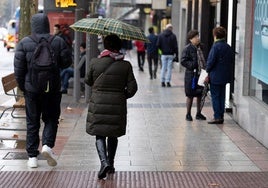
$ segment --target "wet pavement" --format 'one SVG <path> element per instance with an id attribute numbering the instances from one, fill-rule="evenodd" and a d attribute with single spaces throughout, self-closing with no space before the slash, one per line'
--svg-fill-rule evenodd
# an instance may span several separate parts
<path id="1" fill-rule="evenodd" d="M 165 173 L 160 176 L 171 172 L 182 173 L 201 173 L 205 176 L 212 173 L 238 173 L 255 173 L 268 178 L 268 168 L 268 150 L 232 120 L 231 114 L 225 114 L 225 120 L 223 125 L 215 125 L 207 124 L 207 121 L 195 120 L 189 122 L 185 120 L 186 107 L 183 83 L 184 75 L 180 68 L 179 64 L 174 64 L 171 87 L 160 87 L 160 67 L 158 70 L 157 79 L 150 80 L 147 63 L 144 68 L 144 73 L 138 70 L 136 55 L 133 51 L 126 58 L 132 61 L 134 71 L 138 84 L 138 92 L 134 97 L 128 100 L 128 122 L 126 135 L 119 138 L 119 143 L 115 161 L 116 172 L 115 177 L 119 177 L 121 172 L 128 177 L 128 173 L 135 172 L 139 174 L 148 172 L 145 178 L 151 177 L 150 173 Z M 39 167 L 35 169 L 27 168 L 27 156 L 24 149 L 25 141 L 25 119 L 14 119 L 8 114 L 4 115 L 0 121 L 0 155 L 0 169 L 1 173 L 24 171 L 69 172 L 92 172 L 90 176 L 97 179 L 96 172 L 100 166 L 95 147 L 95 138 L 85 133 L 85 125 L 87 106 L 83 98 L 79 102 L 75 102 L 72 96 L 71 88 L 63 97 L 62 104 L 62 112 L 56 144 L 54 150 L 58 158 L 58 165 L 54 167 L 49 167 L 44 159 L 39 157 Z M 208 96 L 202 113 L 206 116 L 208 121 L 214 116 Z M 127 187 L 158 187 L 139 184 L 133 186 L 130 181 Z M 196 109 L 195 100 L 191 116 L 195 117 Z M 215 184 L 211 187 L 229 187 Z M 164 187 L 171 187 L 164 184 L 160 184 Z M 131 174 L 131 181 L 135 179 Z M 121 187 L 119 186 L 110 186 L 105 187 Z M 7 100 L 6 104 L 12 102 Z M 116 178 L 118 184 L 119 179 Z"/>

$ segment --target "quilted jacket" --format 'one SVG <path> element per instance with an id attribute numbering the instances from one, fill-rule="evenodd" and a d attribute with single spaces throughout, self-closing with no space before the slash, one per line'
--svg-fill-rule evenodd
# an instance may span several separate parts
<path id="1" fill-rule="evenodd" d="M 127 115 L 127 99 L 134 96 L 137 90 L 137 85 L 130 62 L 122 60 L 115 61 L 110 57 L 104 57 L 100 58 L 96 58 L 92 59 L 90 63 L 89 70 L 85 78 L 85 83 L 92 87 L 92 92 L 89 103 L 87 118 L 87 122 L 86 131 L 91 135 L 95 135 L 111 137 L 118 137 L 124 135 L 126 131 Z M 106 67 L 108 69 L 105 71 Z"/>
<path id="2" fill-rule="evenodd" d="M 30 62 L 37 43 L 31 39 L 29 36 L 25 37 L 17 44 L 14 59 L 14 70 L 16 79 L 18 83 L 19 88 L 23 91 L 37 92 L 36 89 L 32 85 L 30 79 Z M 59 68 L 61 69 L 69 67 L 72 63 L 71 53 L 63 39 L 61 37 L 55 36 L 51 44 L 52 48 L 54 49 L 54 53 L 56 57 Z M 49 32 L 49 23 L 48 19 L 46 15 L 39 13 L 41 14 L 36 14 L 32 17 L 31 24 L 31 29 L 32 34 L 34 34 L 39 38 L 43 37 L 48 39 L 50 35 Z M 58 77 L 57 84 L 57 90 L 60 91 L 61 85 L 60 74 L 59 72 Z"/>

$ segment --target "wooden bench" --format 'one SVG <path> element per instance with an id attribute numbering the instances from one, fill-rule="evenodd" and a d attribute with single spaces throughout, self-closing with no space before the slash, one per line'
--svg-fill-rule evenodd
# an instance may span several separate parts
<path id="1" fill-rule="evenodd" d="M 18 109 L 25 109 L 25 98 L 22 96 L 17 94 L 17 90 L 16 92 L 18 86 L 16 81 L 14 73 L 12 73 L 6 76 L 2 77 L 2 83 L 4 91 L 6 95 L 14 97 L 15 101 L 15 102 L 12 106 L 8 107 L 6 107 L 3 111 L 0 116 L 0 120 L 1 119 L 3 115 L 7 110 L 11 110 L 12 108 L 11 115 L 14 118 L 25 118 L 25 116 L 20 116 L 14 115 L 15 110 Z"/>

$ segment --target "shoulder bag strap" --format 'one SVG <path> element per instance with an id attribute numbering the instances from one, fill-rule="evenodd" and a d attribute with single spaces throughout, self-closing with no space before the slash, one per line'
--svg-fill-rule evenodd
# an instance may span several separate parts
<path id="1" fill-rule="evenodd" d="M 91 87 L 95 88 L 95 83 L 100 80 L 100 79 L 109 69 L 113 63 L 114 62 L 110 62 L 110 63 L 105 69 L 97 78 L 94 82 L 93 86 Z"/>

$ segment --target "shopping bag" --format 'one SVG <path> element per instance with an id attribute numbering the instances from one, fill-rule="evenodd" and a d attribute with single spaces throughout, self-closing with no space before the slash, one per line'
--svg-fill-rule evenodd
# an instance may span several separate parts
<path id="1" fill-rule="evenodd" d="M 199 86 L 203 86 L 204 87 L 205 86 L 204 83 L 205 80 L 208 75 L 208 74 L 205 69 L 201 69 L 201 72 L 198 80 L 198 84 Z"/>

